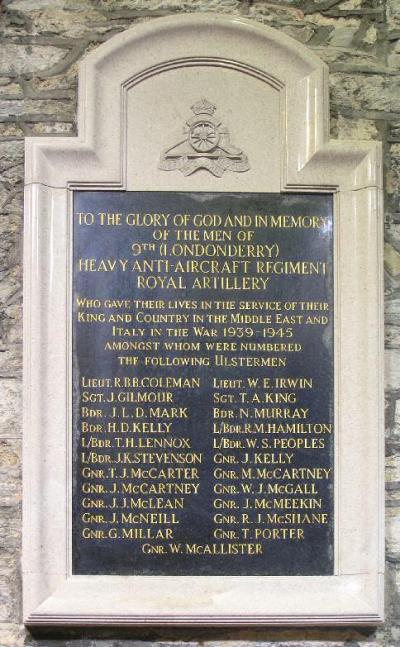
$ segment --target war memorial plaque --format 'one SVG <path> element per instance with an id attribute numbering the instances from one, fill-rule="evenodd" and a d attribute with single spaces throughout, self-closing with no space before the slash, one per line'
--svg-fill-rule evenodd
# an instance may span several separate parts
<path id="1" fill-rule="evenodd" d="M 153 20 L 116 36 L 87 56 L 80 68 L 78 138 L 28 138 L 26 151 L 24 484 L 24 618 L 27 625 L 369 625 L 383 620 L 382 336 L 381 279 L 382 207 L 381 153 L 379 143 L 329 140 L 326 67 L 312 52 L 282 34 L 246 20 L 205 14 Z"/>
<path id="2" fill-rule="evenodd" d="M 328 195 L 78 192 L 74 196 L 73 390 L 74 396 L 74 444 L 73 565 L 76 574 L 251 575 L 320 575 L 333 573 L 333 336 L 332 197 Z"/>

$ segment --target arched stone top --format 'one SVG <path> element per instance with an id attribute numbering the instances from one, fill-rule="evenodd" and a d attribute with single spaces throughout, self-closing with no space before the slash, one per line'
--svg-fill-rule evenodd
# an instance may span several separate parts
<path id="1" fill-rule="evenodd" d="M 328 67 L 307 48 L 279 31 L 239 17 L 232 18 L 210 13 L 159 18 L 133 27 L 115 36 L 88 55 L 81 64 L 79 77 L 78 138 L 27 138 L 27 182 L 59 187 L 82 185 L 91 187 L 142 188 L 140 175 L 129 183 L 134 174 L 129 171 L 129 155 L 135 156 L 135 135 L 132 144 L 125 145 L 129 139 L 128 112 L 127 108 L 128 98 L 142 85 L 168 74 L 175 86 L 174 95 L 178 94 L 183 85 L 174 71 L 191 70 L 198 75 L 200 70 L 217 71 L 226 75 L 236 73 L 238 77 L 228 79 L 232 87 L 237 87 L 240 76 L 262 82 L 279 95 L 279 122 L 272 127 L 273 132 L 279 131 L 278 151 L 273 154 L 280 166 L 280 177 L 265 183 L 265 190 L 315 190 L 316 185 L 323 190 L 348 190 L 377 185 L 379 181 L 374 170 L 380 154 L 379 146 L 373 143 L 329 142 Z M 197 177 L 195 183 L 172 185 L 171 189 L 212 190 L 219 185 L 199 182 Z M 235 184 L 223 190 L 264 190 L 263 180 L 260 176 L 242 187 Z M 162 112 L 170 99 L 160 95 L 158 110 Z M 267 109 L 265 120 L 271 120 L 268 111 L 269 97 L 263 101 Z M 250 114 L 254 108 L 254 97 L 247 109 Z M 229 87 L 223 108 L 228 108 Z M 152 177 L 152 186 L 158 181 Z M 247 112 L 243 103 L 242 113 Z"/>
<path id="2" fill-rule="evenodd" d="M 92 52 L 88 54 L 83 63 L 88 73 L 93 74 L 101 70 L 106 72 L 109 66 L 115 70 L 116 64 L 127 63 L 125 70 L 140 65 L 140 61 L 129 59 L 132 54 L 142 54 L 146 57 L 147 67 L 176 58 L 189 58 L 194 55 L 202 53 L 212 58 L 232 58 L 262 70 L 274 70 L 274 74 L 278 81 L 286 85 L 296 78 L 307 76 L 313 72 L 320 72 L 321 78 L 328 68 L 313 52 L 293 39 L 276 30 L 247 19 L 237 17 L 233 18 L 211 13 L 203 13 L 159 18 L 131 28 L 115 36 Z M 149 38 L 152 44 L 149 52 Z M 268 61 L 264 54 L 268 51 Z"/>
<path id="3" fill-rule="evenodd" d="M 296 61 L 293 65 L 293 72 L 296 73 L 296 67 L 311 70 L 323 69 L 328 67 L 311 50 L 285 34 L 274 29 L 243 17 L 234 17 L 208 12 L 194 14 L 184 14 L 155 19 L 135 26 L 116 35 L 87 55 L 85 59 L 86 64 L 91 65 L 101 64 L 119 51 L 123 53 L 134 41 L 136 45 L 150 37 L 157 43 L 157 39 L 173 38 L 179 41 L 185 32 L 187 39 L 199 40 L 204 34 L 209 40 L 210 47 L 219 48 L 218 36 L 225 36 L 235 39 L 236 44 L 243 40 L 243 46 L 249 49 L 266 45 L 267 40 L 271 42 L 280 56 L 296 57 Z M 251 37 L 252 43 L 248 43 Z"/>

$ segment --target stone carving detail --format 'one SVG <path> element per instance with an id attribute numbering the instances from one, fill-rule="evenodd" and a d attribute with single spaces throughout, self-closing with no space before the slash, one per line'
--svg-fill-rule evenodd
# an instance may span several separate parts
<path id="1" fill-rule="evenodd" d="M 244 172 L 250 168 L 247 156 L 238 148 L 231 144 L 228 130 L 214 114 L 216 107 L 207 100 L 203 99 L 196 102 L 191 108 L 195 115 L 188 119 L 184 128 L 185 138 L 162 153 L 159 166 L 163 170 L 179 170 L 186 176 L 190 175 L 199 169 L 205 169 L 220 178 L 226 170 L 237 172 Z"/>

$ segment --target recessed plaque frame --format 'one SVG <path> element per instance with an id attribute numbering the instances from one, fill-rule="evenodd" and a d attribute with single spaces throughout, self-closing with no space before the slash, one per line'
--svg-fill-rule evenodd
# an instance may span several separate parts
<path id="1" fill-rule="evenodd" d="M 135 27 L 109 40 L 84 59 L 79 72 L 78 138 L 27 138 L 26 145 L 25 264 L 24 298 L 25 346 L 24 381 L 24 618 L 27 625 L 331 625 L 376 624 L 383 620 L 383 526 L 382 213 L 381 149 L 379 143 L 329 140 L 327 67 L 302 45 L 276 31 L 243 19 L 204 14 L 159 19 Z M 72 575 L 71 554 L 71 353 L 72 199 L 74 190 L 184 191 L 281 193 L 330 193 L 334 195 L 335 338 L 335 573 L 328 576 L 197 576 L 191 577 L 157 576 Z M 203 166 L 189 175 L 159 169 L 160 154 L 177 141 L 189 107 L 203 97 L 216 105 L 231 136 L 249 158 L 249 168 L 240 173 L 226 171 L 218 177 Z"/>

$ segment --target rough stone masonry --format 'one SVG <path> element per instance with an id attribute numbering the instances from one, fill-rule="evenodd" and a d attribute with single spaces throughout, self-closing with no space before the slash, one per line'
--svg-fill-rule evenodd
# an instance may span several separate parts
<path id="1" fill-rule="evenodd" d="M 358 646 L 372 647 L 400 645 L 400 192 L 400 0 L 0 0 L 0 647 L 38 646 L 43 647 L 148 647 L 152 645 L 180 645 L 194 647 L 202 643 L 209 647 L 263 647 L 283 645 L 287 647 Z M 20 548 L 21 542 L 21 444 L 22 276 L 21 253 L 23 211 L 24 135 L 76 135 L 77 64 L 85 54 L 115 34 L 136 23 L 171 14 L 203 11 L 244 16 L 278 29 L 308 46 L 330 66 L 331 136 L 343 139 L 376 139 L 383 142 L 385 167 L 386 386 L 387 474 L 387 623 L 376 631 L 365 629 L 256 630 L 198 629 L 62 630 L 30 635 L 21 624 Z"/>

